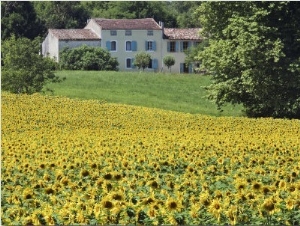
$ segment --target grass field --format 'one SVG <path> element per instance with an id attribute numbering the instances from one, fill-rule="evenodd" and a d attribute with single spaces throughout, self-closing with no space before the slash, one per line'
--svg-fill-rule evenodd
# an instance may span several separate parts
<path id="1" fill-rule="evenodd" d="M 219 112 L 215 104 L 211 102 L 205 97 L 207 93 L 203 86 L 210 84 L 210 78 L 206 76 L 191 74 L 171 74 L 128 72 L 79 71 L 59 71 L 55 73 L 61 77 L 67 77 L 64 82 L 57 84 L 49 84 L 48 87 L 54 90 L 54 95 L 83 99 L 94 99 L 114 103 L 118 103 L 156 108 L 196 114 L 203 114 L 215 116 L 243 116 L 242 107 L 229 105 L 224 108 L 223 112 Z"/>

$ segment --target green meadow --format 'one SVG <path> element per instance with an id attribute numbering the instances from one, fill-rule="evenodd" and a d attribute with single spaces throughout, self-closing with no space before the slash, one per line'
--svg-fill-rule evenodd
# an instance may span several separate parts
<path id="1" fill-rule="evenodd" d="M 48 84 L 47 87 L 55 91 L 50 95 L 65 96 L 70 98 L 87 99 L 94 99 L 108 102 L 149 107 L 195 114 L 202 114 L 216 116 L 243 116 L 242 106 L 238 106 L 228 105 L 224 107 L 222 112 L 219 111 L 214 103 L 207 99 L 207 92 L 204 87 L 211 83 L 211 77 L 197 74 L 180 74 L 162 73 L 140 72 L 126 72 L 104 71 L 57 71 L 56 75 L 67 78 L 62 83 Z"/>

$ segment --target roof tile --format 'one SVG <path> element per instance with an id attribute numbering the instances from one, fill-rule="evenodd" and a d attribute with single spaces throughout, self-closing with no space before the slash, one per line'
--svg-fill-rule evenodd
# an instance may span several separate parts
<path id="1" fill-rule="evenodd" d="M 169 39 L 178 40 L 200 40 L 202 39 L 200 35 L 201 28 L 187 28 L 183 29 L 177 28 L 164 28 L 164 33 Z"/>
<path id="2" fill-rule="evenodd" d="M 153 18 L 135 19 L 112 19 L 98 18 L 94 18 L 95 22 L 100 26 L 101 26 L 103 30 L 124 30 L 128 29 L 133 30 L 158 30 L 162 29 L 156 22 Z"/>
<path id="3" fill-rule="evenodd" d="M 89 29 L 49 29 L 49 33 L 51 33 L 56 37 L 61 40 L 100 40 L 100 37 L 95 34 L 97 33 L 95 33 Z"/>

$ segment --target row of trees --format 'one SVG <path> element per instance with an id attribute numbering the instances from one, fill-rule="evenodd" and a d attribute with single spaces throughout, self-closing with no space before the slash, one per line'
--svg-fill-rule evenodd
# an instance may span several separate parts
<path id="1" fill-rule="evenodd" d="M 200 26 L 194 12 L 201 2 L 177 2 L 137 1 L 74 1 L 35 1 L 31 2 L 27 1 L 1 1 L 1 39 L 4 40 L 14 35 L 17 37 L 24 37 L 32 39 L 38 36 L 45 37 L 48 28 L 64 29 L 71 28 L 82 28 L 86 25 L 87 19 L 96 17 L 121 19 L 122 18 L 132 19 L 139 18 L 153 18 L 157 21 L 164 21 L 167 27 L 195 27 Z"/>

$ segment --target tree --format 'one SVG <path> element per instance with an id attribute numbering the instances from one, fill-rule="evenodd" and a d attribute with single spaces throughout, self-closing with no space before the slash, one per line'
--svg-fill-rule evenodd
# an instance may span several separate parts
<path id="1" fill-rule="evenodd" d="M 202 66 L 212 75 L 213 83 L 208 89 L 210 93 L 210 98 L 215 101 L 220 108 L 226 103 L 239 104 L 243 105 L 248 116 L 257 117 L 277 117 L 300 118 L 300 25 L 300 2 L 204 2 L 199 8 L 200 20 L 204 30 L 203 34 L 209 39 L 209 46 L 202 51 L 199 52 L 196 58 L 202 62 Z"/>
<path id="2" fill-rule="evenodd" d="M 44 23 L 46 28 L 66 29 L 69 28 L 83 28 L 86 24 L 88 17 L 89 19 L 88 11 L 84 8 L 80 2 L 72 1 L 34 1 L 34 7 L 36 11 L 38 18 Z"/>
<path id="3" fill-rule="evenodd" d="M 144 72 L 144 70 L 147 66 L 148 68 L 148 66 L 150 62 L 151 58 L 150 54 L 149 54 L 145 52 L 140 52 L 135 55 L 134 65 L 138 67 L 139 69 L 142 68 Z"/>
<path id="4" fill-rule="evenodd" d="M 173 13 L 174 17 L 176 17 L 176 21 L 178 25 L 178 27 L 183 28 L 190 28 L 201 27 L 200 23 L 195 12 L 197 8 L 201 5 L 202 1 L 172 1 L 169 8 Z"/>
<path id="5" fill-rule="evenodd" d="M 116 58 L 111 57 L 110 52 L 99 47 L 98 48 L 92 47 L 85 45 L 79 47 L 71 49 L 67 47 L 62 50 L 60 54 L 60 64 L 63 69 L 72 70 L 117 70 L 118 62 Z"/>
<path id="6" fill-rule="evenodd" d="M 170 10 L 170 6 L 167 2 L 145 1 L 112 1 L 106 2 L 99 1 L 101 2 L 82 2 L 82 4 L 87 11 L 89 12 L 91 17 L 96 17 L 116 19 L 125 19 L 123 18 L 129 19 L 150 18 L 154 18 L 155 22 L 163 21 L 167 27 L 175 27 L 177 26 L 176 22 L 176 18 Z"/>
<path id="7" fill-rule="evenodd" d="M 17 38 L 13 35 L 12 37 L 4 41 L 2 45 L 2 55 L 3 61 L 1 81 L 1 86 L 3 90 L 9 91 L 13 93 L 24 93 L 31 94 L 36 92 L 40 92 L 43 88 L 48 82 L 60 82 L 61 80 L 53 73 L 54 63 L 51 59 L 43 58 L 39 54 L 39 41 L 32 41 L 26 38 Z"/>
<path id="8" fill-rule="evenodd" d="M 1 1 L 1 39 L 4 40 L 14 35 L 16 37 L 25 37 L 31 39 L 31 40 L 40 35 L 41 35 L 45 32 L 45 28 L 42 24 L 37 18 L 36 13 L 32 4 L 32 2 L 24 1 Z"/>
<path id="9" fill-rule="evenodd" d="M 173 56 L 167 55 L 169 56 L 165 56 L 163 59 L 164 64 L 167 66 L 171 73 L 171 65 L 172 67 L 175 63 L 175 58 Z"/>

